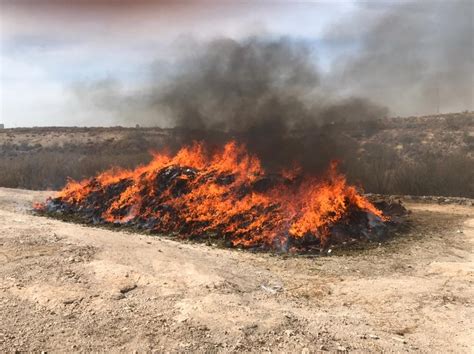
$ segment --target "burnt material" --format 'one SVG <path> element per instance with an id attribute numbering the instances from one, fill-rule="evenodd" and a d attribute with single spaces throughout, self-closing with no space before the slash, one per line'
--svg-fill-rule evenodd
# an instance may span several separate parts
<path id="1" fill-rule="evenodd" d="M 71 181 L 56 198 L 52 198 L 36 208 L 38 213 L 72 219 L 91 224 L 107 224 L 134 228 L 154 233 L 168 234 L 195 240 L 215 240 L 229 246 L 268 250 L 304 252 L 350 242 L 380 240 L 387 236 L 391 226 L 401 223 L 407 212 L 401 203 L 380 200 L 371 202 L 358 192 L 356 188 L 347 184 L 344 176 L 336 172 L 336 165 L 332 164 L 325 176 L 317 178 L 285 173 L 279 174 L 265 174 L 258 161 L 235 143 L 229 143 L 224 148 L 223 152 L 210 157 L 203 152 L 203 147 L 198 145 L 183 149 L 174 157 L 159 155 L 148 165 L 140 167 L 133 171 L 109 171 L 91 179 L 80 182 Z M 184 158 L 188 163 L 182 164 Z"/>

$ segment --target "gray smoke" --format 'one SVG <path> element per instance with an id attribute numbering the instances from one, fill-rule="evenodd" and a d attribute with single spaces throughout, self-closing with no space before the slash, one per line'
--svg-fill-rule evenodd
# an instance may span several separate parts
<path id="1" fill-rule="evenodd" d="M 288 38 L 254 37 L 241 40 L 222 38 L 206 42 L 182 42 L 183 51 L 173 66 L 154 65 L 150 74 L 151 81 L 137 92 L 127 95 L 120 94 L 115 82 L 105 81 L 95 87 L 77 87 L 76 91 L 103 107 L 113 107 L 124 120 L 152 125 L 164 125 L 181 129 L 181 140 L 176 144 L 187 143 L 193 139 L 204 139 L 211 143 L 232 137 L 244 142 L 271 167 L 286 166 L 295 160 L 309 170 L 319 169 L 327 164 L 329 159 L 341 157 L 352 147 L 340 135 L 337 126 L 343 122 L 373 121 L 388 115 L 388 108 L 394 114 L 411 114 L 432 113 L 450 110 L 472 109 L 473 57 L 472 2 L 451 2 L 386 3 L 382 15 L 366 17 L 376 5 L 372 3 L 356 17 L 355 22 L 336 25 L 329 31 L 328 40 L 346 40 L 361 46 L 336 59 L 329 73 L 321 73 L 316 66 L 315 54 L 305 42 Z M 367 29 L 357 38 L 351 33 L 360 33 L 355 26 Z"/>
<path id="2" fill-rule="evenodd" d="M 297 162 L 310 171 L 326 167 L 329 160 L 337 157 L 344 140 L 336 138 L 337 130 L 327 127 L 344 121 L 368 121 L 384 117 L 387 113 L 386 109 L 363 98 L 340 98 L 328 92 L 320 85 L 320 76 L 311 50 L 305 43 L 287 38 L 271 39 L 253 37 L 243 40 L 222 38 L 203 43 L 196 43 L 187 54 L 182 54 L 166 78 L 152 82 L 138 92 L 130 95 L 121 95 L 119 86 L 115 81 L 107 80 L 91 85 L 79 85 L 74 88 L 79 95 L 102 108 L 113 107 L 122 118 L 150 125 L 162 125 L 178 128 L 180 132 L 174 147 L 196 140 L 204 140 L 210 144 L 217 144 L 232 138 L 244 143 L 263 160 L 266 167 L 279 168 Z M 161 64 L 152 67 L 151 78 L 163 77 Z M 189 41 L 183 41 L 182 48 L 189 46 Z"/>
<path id="3" fill-rule="evenodd" d="M 180 71 L 166 84 L 155 88 L 151 95 L 151 104 L 159 112 L 165 110 L 171 113 L 172 125 L 193 129 L 216 130 L 236 132 L 269 132 L 276 131 L 280 134 L 292 130 L 345 118 L 349 119 L 368 120 L 378 118 L 383 111 L 378 110 L 366 100 L 361 99 L 339 100 L 325 93 L 320 84 L 320 77 L 310 50 L 304 43 L 284 38 L 268 40 L 255 37 L 241 41 L 229 39 L 218 39 L 206 44 L 201 50 L 189 57 L 182 59 L 178 64 Z M 347 112 L 339 112 L 339 107 Z"/>
<path id="4" fill-rule="evenodd" d="M 162 112 L 168 112 L 173 126 L 187 129 L 186 140 L 202 138 L 208 141 L 215 141 L 224 133 L 246 143 L 252 151 L 262 157 L 267 166 L 276 167 L 296 161 L 308 169 L 319 168 L 326 165 L 329 158 L 335 158 L 338 143 L 323 126 L 344 121 L 364 121 L 382 118 L 386 113 L 385 109 L 361 98 L 339 99 L 328 94 L 320 84 L 320 77 L 310 50 L 304 43 L 284 38 L 270 40 L 254 37 L 242 41 L 219 39 L 209 42 L 188 57 L 182 59 L 178 64 L 181 69 L 167 84 L 156 87 L 147 98 L 142 97 L 142 102 L 148 101 L 146 110 L 155 109 L 158 115 Z M 330 148 L 327 155 L 321 152 Z M 316 153 L 308 155 L 308 150 Z M 308 134 L 312 139 L 305 139 Z"/>
<path id="5" fill-rule="evenodd" d="M 474 83 L 474 28 L 473 24 L 474 4 L 471 0 L 463 1 L 432 1 L 419 2 L 385 3 L 383 8 L 389 7 L 384 11 L 374 3 L 368 3 L 361 13 L 350 20 L 332 27 L 328 30 L 328 37 L 334 40 L 344 40 L 358 43 L 360 47 L 356 54 L 342 56 L 334 63 L 332 72 L 325 81 L 337 89 L 346 88 L 347 92 L 370 98 L 376 102 L 388 106 L 391 112 L 398 115 L 414 115 L 467 110 L 474 109 L 473 87 Z M 371 16 L 372 12 L 383 11 L 379 16 Z M 352 34 L 360 34 L 360 28 L 367 29 L 359 37 Z"/>

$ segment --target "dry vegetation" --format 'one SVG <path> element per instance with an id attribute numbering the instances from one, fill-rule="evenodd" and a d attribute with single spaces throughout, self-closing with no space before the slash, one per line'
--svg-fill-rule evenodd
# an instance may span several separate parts
<path id="1" fill-rule="evenodd" d="M 367 192 L 390 194 L 435 195 L 474 197 L 474 112 L 423 117 L 392 118 L 364 123 L 328 122 L 325 127 L 325 131 L 337 130 L 337 135 L 341 137 L 341 148 L 337 155 L 342 161 L 342 167 L 351 181 L 362 184 Z M 57 189 L 63 186 L 67 178 L 80 179 L 91 176 L 112 166 L 131 167 L 150 161 L 149 150 L 159 149 L 166 145 L 175 145 L 184 138 L 182 132 L 155 128 L 52 128 L 5 129 L 0 131 L 0 186 L 15 188 L 40 189 Z"/>
<path id="2" fill-rule="evenodd" d="M 360 147 L 357 156 L 346 156 L 345 164 L 349 178 L 355 181 L 360 181 L 367 191 L 387 194 L 436 195 L 474 197 L 474 112 L 425 117 L 395 118 L 373 122 L 367 126 L 356 127 L 347 134 L 352 138 L 356 140 Z"/>

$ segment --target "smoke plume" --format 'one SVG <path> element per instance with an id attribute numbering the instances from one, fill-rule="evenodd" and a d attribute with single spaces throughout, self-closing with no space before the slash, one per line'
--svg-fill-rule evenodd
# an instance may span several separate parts
<path id="1" fill-rule="evenodd" d="M 337 89 L 345 88 L 346 92 L 368 97 L 378 103 L 388 106 L 394 115 L 418 115 L 453 112 L 474 109 L 473 85 L 474 79 L 474 27 L 473 23 L 474 5 L 472 1 L 435 1 L 422 2 L 404 2 L 396 4 L 387 4 L 381 9 L 374 3 L 367 3 L 362 11 L 352 18 L 331 27 L 327 32 L 328 39 L 358 43 L 359 49 L 351 55 L 344 54 L 335 61 L 330 75 L 326 79 L 327 84 Z M 361 34 L 360 28 L 366 28 Z"/>
<path id="2" fill-rule="evenodd" d="M 98 105 L 118 107 L 122 114 L 126 111 L 138 118 L 141 122 L 150 125 L 162 124 L 181 129 L 180 138 L 176 147 L 191 140 L 205 140 L 209 143 L 218 143 L 233 137 L 244 143 L 261 158 L 267 167 L 278 168 L 295 162 L 310 170 L 326 167 L 330 159 L 335 158 L 342 142 L 335 138 L 335 129 L 328 129 L 328 125 L 344 121 L 365 121 L 380 118 L 387 114 L 386 109 L 372 103 L 367 99 L 351 97 L 342 99 L 326 92 L 320 84 L 320 74 L 317 69 L 313 55 L 309 47 L 303 43 L 286 38 L 272 39 L 254 37 L 242 40 L 222 38 L 199 44 L 187 55 L 182 56 L 176 64 L 176 68 L 166 81 L 145 87 L 139 94 L 119 97 L 116 85 L 108 80 L 79 91 L 90 95 Z M 156 66 L 150 77 L 158 76 L 161 66 Z"/>
<path id="3" fill-rule="evenodd" d="M 372 121 L 386 116 L 389 111 L 393 114 L 435 113 L 438 109 L 449 110 L 472 109 L 473 50 L 472 35 L 472 2 L 444 2 L 387 4 L 388 8 L 380 15 L 367 18 L 367 9 L 356 16 L 356 21 L 331 27 L 327 40 L 346 40 L 359 44 L 358 48 L 345 53 L 334 62 L 329 73 L 319 71 L 316 65 L 315 54 L 305 41 L 267 36 L 258 36 L 240 40 L 224 38 L 203 42 L 181 43 L 184 49 L 172 68 L 155 65 L 150 75 L 152 81 L 132 95 L 120 95 L 114 83 L 106 82 L 91 90 L 77 89 L 83 96 L 94 92 L 94 100 L 104 107 L 114 107 L 124 119 L 151 125 L 163 125 L 182 129 L 181 140 L 177 144 L 195 139 L 204 139 L 211 143 L 234 137 L 246 143 L 250 149 L 262 158 L 267 167 L 276 168 L 296 161 L 308 170 L 319 169 L 327 165 L 329 159 L 341 157 L 351 146 L 339 133 L 337 127 L 341 122 Z M 363 20 L 366 30 L 358 37 L 353 37 L 354 26 L 360 26 Z"/>

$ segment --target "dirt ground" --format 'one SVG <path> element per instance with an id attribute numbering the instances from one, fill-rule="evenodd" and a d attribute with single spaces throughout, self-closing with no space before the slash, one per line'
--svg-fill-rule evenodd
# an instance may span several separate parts
<path id="1" fill-rule="evenodd" d="M 473 324 L 473 273 L 474 207 L 413 203 L 407 205 L 412 211 L 410 217 L 411 231 L 396 236 L 390 241 L 372 248 L 320 257 L 285 256 L 216 248 L 202 244 L 183 243 L 164 238 L 83 226 L 31 215 L 32 201 L 44 199 L 51 192 L 35 192 L 0 188 L 0 351 L 89 351 L 93 350 L 184 351 L 274 351 L 297 352 L 338 351 L 369 351 L 472 352 L 474 347 Z"/>

